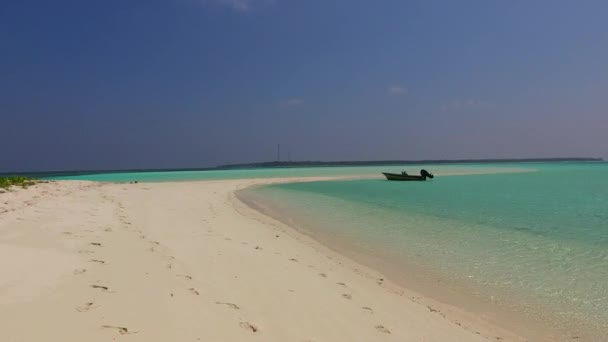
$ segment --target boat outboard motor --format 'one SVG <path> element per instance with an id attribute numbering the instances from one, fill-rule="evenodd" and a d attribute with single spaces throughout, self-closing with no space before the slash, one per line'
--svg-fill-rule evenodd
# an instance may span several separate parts
<path id="1" fill-rule="evenodd" d="M 431 179 L 434 178 L 434 175 L 426 170 L 425 169 L 421 169 L 420 173 L 423 178 L 427 178 L 427 177 Z"/>

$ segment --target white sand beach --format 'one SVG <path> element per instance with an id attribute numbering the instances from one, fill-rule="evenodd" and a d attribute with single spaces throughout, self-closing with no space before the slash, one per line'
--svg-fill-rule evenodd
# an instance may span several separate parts
<path id="1" fill-rule="evenodd" d="M 120 184 L 68 181 L 41 183 L 26 189 L 15 189 L 0 194 L 0 341 L 9 341 L 299 341 L 521 341 L 525 339 L 476 317 L 439 303 L 391 283 L 384 275 L 353 262 L 292 229 L 249 208 L 235 197 L 234 191 L 253 185 L 286 180 L 276 179 Z"/>

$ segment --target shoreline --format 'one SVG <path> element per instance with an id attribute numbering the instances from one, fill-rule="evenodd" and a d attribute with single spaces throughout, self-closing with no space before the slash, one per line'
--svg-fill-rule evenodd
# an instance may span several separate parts
<path id="1" fill-rule="evenodd" d="M 533 341 L 553 341 L 571 339 L 563 335 L 561 340 L 553 334 L 547 326 L 536 324 L 532 326 L 524 323 L 528 320 L 516 317 L 514 312 L 506 312 L 496 313 L 496 305 L 480 298 L 468 295 L 464 298 L 460 297 L 466 292 L 471 292 L 464 284 L 455 281 L 436 271 L 431 270 L 427 267 L 411 263 L 396 265 L 387 265 L 382 257 L 372 255 L 356 248 L 354 244 L 326 236 L 302 227 L 291 219 L 253 199 L 247 198 L 248 194 L 242 194 L 251 189 L 242 189 L 235 192 L 235 200 L 239 201 L 252 211 L 247 215 L 260 216 L 260 220 L 279 223 L 305 239 L 327 254 L 341 257 L 350 268 L 357 270 L 365 269 L 365 274 L 376 274 L 375 278 L 385 279 L 383 285 L 388 285 L 394 292 L 407 297 L 426 307 L 432 312 L 436 312 L 446 319 L 456 324 L 462 324 L 478 330 L 485 328 L 490 330 L 498 328 L 523 336 Z"/>
<path id="2" fill-rule="evenodd" d="M 456 322 L 465 322 L 484 325 L 496 326 L 535 341 L 564 341 L 574 339 L 594 341 L 604 335 L 596 326 L 584 321 L 579 321 L 571 317 L 565 320 L 550 313 L 557 309 L 540 303 L 529 304 L 530 297 L 523 297 L 519 294 L 503 292 L 499 298 L 495 298 L 489 289 L 475 287 L 471 284 L 420 264 L 406 261 L 397 263 L 386 259 L 387 256 L 373 255 L 343 237 L 336 238 L 328 234 L 323 234 L 319 228 L 310 228 L 322 224 L 317 222 L 304 225 L 280 208 L 267 207 L 272 205 L 258 199 L 264 195 L 252 195 L 256 187 L 265 185 L 255 185 L 235 192 L 235 197 L 252 210 L 272 221 L 277 221 L 325 248 L 326 252 L 340 255 L 352 261 L 356 268 L 362 265 L 373 272 L 378 273 L 392 282 L 397 291 L 411 291 L 420 303 L 427 306 L 431 311 L 438 310 L 443 316 Z"/>
<path id="3" fill-rule="evenodd" d="M 291 228 L 268 218 L 236 199 L 235 191 L 260 184 L 328 179 L 333 177 L 312 178 L 264 179 L 124 184 L 66 181 L 38 184 L 27 189 L 0 195 L 0 242 L 3 259 L 0 283 L 0 331 L 7 340 L 27 340 L 54 339 L 68 341 L 104 341 L 115 338 L 143 341 L 198 340 L 331 341 L 410 340 L 465 341 L 489 340 L 524 341 L 517 334 L 476 320 L 451 321 L 434 307 L 417 302 L 415 292 L 399 287 L 374 270 L 355 262 Z"/>

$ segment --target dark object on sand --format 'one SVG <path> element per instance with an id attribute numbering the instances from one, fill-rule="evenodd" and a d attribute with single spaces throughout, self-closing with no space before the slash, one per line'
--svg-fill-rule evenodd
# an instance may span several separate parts
<path id="1" fill-rule="evenodd" d="M 424 181 L 428 178 L 432 179 L 434 176 L 433 174 L 424 169 L 423 168 L 420 172 L 420 176 L 414 175 L 409 175 L 404 171 L 403 170 L 402 174 L 388 173 L 383 173 L 383 175 L 388 179 L 386 180 L 403 181 Z"/>

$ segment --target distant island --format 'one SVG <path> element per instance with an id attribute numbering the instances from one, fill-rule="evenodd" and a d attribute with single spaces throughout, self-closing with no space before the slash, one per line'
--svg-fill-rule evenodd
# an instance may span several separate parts
<path id="1" fill-rule="evenodd" d="M 8 172 L 0 173 L 0 177 L 12 176 L 17 175 L 38 178 L 64 176 L 85 175 L 107 173 L 148 172 L 194 171 L 213 171 L 238 169 L 271 168 L 308 167 L 329 167 L 352 166 L 397 165 L 434 164 L 465 164 L 496 163 L 549 162 L 603 162 L 603 158 L 591 158 L 572 157 L 568 158 L 539 158 L 517 159 L 469 159 L 447 160 L 388 160 L 366 161 L 276 161 L 252 163 L 232 164 L 221 165 L 216 167 L 202 168 L 184 168 L 162 169 L 139 169 L 105 170 L 43 171 L 35 172 Z"/>
<path id="2" fill-rule="evenodd" d="M 253 163 L 231 164 L 219 166 L 214 169 L 231 169 L 254 168 L 298 167 L 315 167 L 338 166 L 363 166 L 386 165 L 404 165 L 427 164 L 457 164 L 504 163 L 533 162 L 603 162 L 603 158 L 590 158 L 572 157 L 570 158 L 538 158 L 516 159 L 470 159 L 448 160 L 390 160 L 368 161 L 277 161 Z"/>

